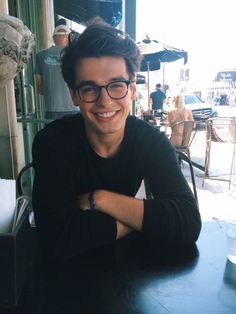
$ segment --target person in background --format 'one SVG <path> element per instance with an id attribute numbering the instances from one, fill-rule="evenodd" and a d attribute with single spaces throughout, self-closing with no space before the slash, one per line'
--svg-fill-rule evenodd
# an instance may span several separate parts
<path id="1" fill-rule="evenodd" d="M 178 165 L 174 148 L 164 134 L 143 121 L 129 114 L 131 102 L 136 99 L 137 88 L 135 75 L 139 70 L 141 56 L 138 47 L 130 36 L 100 20 L 96 20 L 86 28 L 80 36 L 69 44 L 63 52 L 62 61 L 62 72 L 71 94 L 75 106 L 80 108 L 80 114 L 64 117 L 49 124 L 37 134 L 34 140 L 32 152 L 35 171 L 32 200 L 38 236 L 45 253 L 54 260 L 66 260 L 74 256 L 86 254 L 94 250 L 115 242 L 134 233 L 152 244 L 158 249 L 158 245 L 175 246 L 194 244 L 198 237 L 201 227 L 201 220 L 197 204 L 191 190 Z M 136 194 L 144 178 L 148 181 L 153 198 L 149 200 L 136 198 Z"/>
<path id="2" fill-rule="evenodd" d="M 167 112 L 167 120 L 169 124 L 172 129 L 171 136 L 171 143 L 176 146 L 182 145 L 181 144 L 183 135 L 183 125 L 176 126 L 172 128 L 177 122 L 184 121 L 194 121 L 192 113 L 192 111 L 184 105 L 184 99 L 183 95 L 178 95 L 173 98 L 173 100 L 174 108 Z"/>
<path id="3" fill-rule="evenodd" d="M 70 28 L 65 25 L 58 25 L 55 29 L 53 33 L 53 40 L 55 44 L 49 48 L 43 50 L 36 54 L 36 59 L 35 74 L 38 91 L 40 95 L 44 95 L 45 113 L 45 119 L 56 119 L 61 117 L 67 114 L 71 114 L 78 113 L 79 109 L 74 107 L 69 91 L 68 87 L 63 78 L 61 72 L 61 58 L 60 56 L 61 52 L 68 43 L 68 36 L 70 32 Z"/>
<path id="4" fill-rule="evenodd" d="M 161 90 L 161 84 L 157 83 L 159 84 L 156 84 L 156 90 L 150 94 L 151 102 L 152 106 L 152 110 L 160 110 L 162 113 L 163 109 L 163 105 L 166 98 L 166 97 L 165 93 Z"/>
<path id="5" fill-rule="evenodd" d="M 219 104 L 220 105 L 227 105 L 227 95 L 220 95 Z"/>

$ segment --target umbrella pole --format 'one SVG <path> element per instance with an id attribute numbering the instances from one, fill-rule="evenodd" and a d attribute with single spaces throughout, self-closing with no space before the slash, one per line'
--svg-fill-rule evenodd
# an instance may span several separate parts
<path id="1" fill-rule="evenodd" d="M 148 114 L 150 114 L 150 87 L 149 74 L 149 69 L 150 71 L 149 63 L 151 62 L 147 61 L 147 83 L 148 97 Z"/>
<path id="2" fill-rule="evenodd" d="M 165 64 L 163 61 L 162 66 L 163 81 L 163 89 L 165 86 Z"/>

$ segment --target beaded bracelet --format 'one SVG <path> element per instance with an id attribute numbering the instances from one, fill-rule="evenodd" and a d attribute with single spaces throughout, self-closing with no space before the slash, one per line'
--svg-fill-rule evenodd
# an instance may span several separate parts
<path id="1" fill-rule="evenodd" d="M 88 200 L 89 198 L 89 203 L 91 211 L 92 210 L 96 210 L 94 198 L 94 195 L 95 191 L 91 191 L 93 192 L 90 192 L 89 196 Z"/>

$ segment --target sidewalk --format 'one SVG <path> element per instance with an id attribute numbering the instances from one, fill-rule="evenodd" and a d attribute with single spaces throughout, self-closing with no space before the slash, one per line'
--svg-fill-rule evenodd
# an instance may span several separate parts
<path id="1" fill-rule="evenodd" d="M 198 169 L 194 166 L 194 170 L 200 209 L 202 221 L 211 220 L 215 218 L 226 220 L 233 217 L 236 219 L 236 176 L 234 176 L 231 184 L 231 188 L 229 191 L 229 182 L 216 180 L 206 179 L 203 187 L 202 185 L 203 181 L 204 171 Z M 231 144 L 213 143 L 211 148 L 210 175 L 219 176 L 223 178 L 229 178 L 230 169 L 232 157 L 232 151 L 233 147 Z M 204 129 L 197 132 L 196 137 L 193 142 L 190 149 L 191 157 L 192 161 L 204 166 L 206 142 L 205 135 L 205 131 Z M 190 185 L 191 183 L 191 178 L 187 164 L 184 164 L 183 171 Z"/>
<path id="2" fill-rule="evenodd" d="M 203 221 L 209 221 L 214 219 L 225 220 L 232 218 L 236 219 L 236 175 L 235 175 L 231 184 L 231 188 L 229 191 L 229 182 L 216 180 L 206 179 L 203 187 L 202 185 L 203 181 L 204 172 L 193 166 L 194 170 L 200 212 Z M 227 144 L 216 143 L 215 145 L 212 145 L 212 149 L 210 169 L 210 175 L 218 175 L 229 174 L 232 155 L 232 147 Z M 192 160 L 204 167 L 205 149 L 205 131 L 204 129 L 197 132 L 196 137 L 192 143 L 190 151 Z M 183 162 L 182 170 L 190 186 L 192 186 L 192 183 L 189 168 L 187 163 Z M 146 197 L 145 196 L 143 184 L 137 194 L 137 197 L 142 198 Z"/>
<path id="3" fill-rule="evenodd" d="M 199 205 L 201 216 L 203 221 L 207 221 L 212 220 L 216 218 L 222 220 L 226 220 L 232 218 L 236 219 L 236 182 L 231 183 L 231 188 L 229 191 L 229 183 L 224 181 L 206 179 L 203 187 L 202 185 L 204 172 L 194 167 L 195 178 L 197 190 Z M 189 171 L 188 166 L 185 162 L 182 169 L 185 176 L 190 186 L 192 185 L 191 182 L 190 172 Z"/>

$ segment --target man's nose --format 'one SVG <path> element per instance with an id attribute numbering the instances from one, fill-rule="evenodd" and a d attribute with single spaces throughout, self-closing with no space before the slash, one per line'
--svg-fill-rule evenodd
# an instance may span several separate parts
<path id="1" fill-rule="evenodd" d="M 108 104 L 112 102 L 112 100 L 108 93 L 107 89 L 104 87 L 102 87 L 100 92 L 100 96 L 98 100 L 99 104 L 100 104 L 101 100 L 103 105 L 104 105 Z"/>

